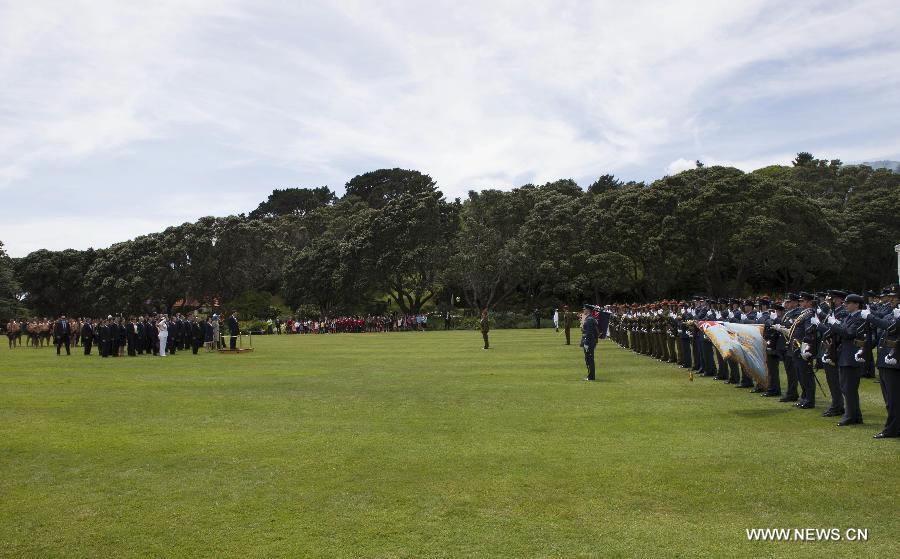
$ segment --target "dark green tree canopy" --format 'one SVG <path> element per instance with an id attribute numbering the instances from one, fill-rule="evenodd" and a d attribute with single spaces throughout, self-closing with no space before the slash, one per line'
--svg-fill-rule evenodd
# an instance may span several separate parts
<path id="1" fill-rule="evenodd" d="M 333 204 L 337 200 L 335 195 L 326 185 L 315 188 L 290 188 L 273 190 L 266 201 L 260 203 L 258 207 L 249 214 L 250 219 L 258 219 L 289 215 L 301 216 L 321 207 Z"/>
<path id="2" fill-rule="evenodd" d="M 584 301 L 637 300 L 678 297 L 702 291 L 715 295 L 738 295 L 836 287 L 858 290 L 877 289 L 897 279 L 894 247 L 900 239 L 900 173 L 823 159 L 802 151 L 791 166 L 770 166 L 748 173 L 732 167 L 701 166 L 645 184 L 603 175 L 584 192 L 571 178 L 505 190 L 471 191 L 464 201 L 448 201 L 428 175 L 413 170 L 383 169 L 353 177 L 339 201 L 327 188 L 277 190 L 250 216 L 207 217 L 97 250 L 37 251 L 15 261 L 0 255 L 0 309 L 7 313 L 19 302 L 40 315 L 172 311 L 180 300 L 207 306 L 239 304 L 251 294 L 260 310 L 266 293 L 280 295 L 292 307 L 316 308 L 321 315 L 362 312 L 387 305 L 399 312 L 417 313 L 450 295 L 461 296 L 470 308 L 504 306 L 526 308 Z"/>
<path id="3" fill-rule="evenodd" d="M 345 186 L 347 196 L 355 196 L 374 208 L 381 208 L 390 201 L 403 195 L 432 193 L 437 191 L 436 184 L 431 177 L 417 171 L 396 168 L 377 170 L 353 177 Z"/>

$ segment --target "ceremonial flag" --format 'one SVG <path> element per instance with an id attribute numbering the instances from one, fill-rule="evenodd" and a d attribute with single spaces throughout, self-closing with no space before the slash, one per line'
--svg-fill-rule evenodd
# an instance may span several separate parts
<path id="1" fill-rule="evenodd" d="M 710 321 L 698 321 L 697 325 L 707 336 L 720 353 L 723 359 L 736 361 L 742 365 L 747 373 L 763 387 L 768 387 L 768 381 L 769 377 L 767 368 L 766 344 L 763 336 L 764 326 L 756 324 L 745 324 Z"/>
<path id="2" fill-rule="evenodd" d="M 599 334 L 601 339 L 605 339 L 608 334 L 609 325 L 610 321 L 611 313 L 604 311 L 597 311 L 595 317 L 597 322 Z"/>

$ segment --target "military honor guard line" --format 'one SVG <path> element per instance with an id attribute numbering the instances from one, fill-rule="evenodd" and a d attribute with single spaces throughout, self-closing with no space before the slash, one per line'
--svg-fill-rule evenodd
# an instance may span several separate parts
<path id="1" fill-rule="evenodd" d="M 900 355 L 896 348 L 900 337 L 900 289 L 895 283 L 878 293 L 870 292 L 863 296 L 836 289 L 817 293 L 787 293 L 780 301 L 767 298 L 739 299 L 696 296 L 690 301 L 667 300 L 645 305 L 612 305 L 605 308 L 610 314 L 609 336 L 621 347 L 666 362 L 674 363 L 702 377 L 707 377 L 807 410 L 817 409 L 817 392 L 827 395 L 815 372 L 823 369 L 830 401 L 821 416 L 839 418 L 839 427 L 864 424 L 858 393 L 861 379 L 877 377 L 888 413 L 884 428 L 873 436 L 877 439 L 900 437 Z M 748 343 L 732 343 L 735 352 L 726 347 L 730 340 L 722 341 L 712 327 L 721 325 L 732 338 L 739 337 L 740 325 L 756 325 L 761 338 L 757 347 L 747 347 Z M 788 385 L 782 390 L 779 369 L 783 365 Z M 754 367 L 752 356 L 754 349 L 759 356 Z M 589 364 L 589 377 L 594 372 Z"/>

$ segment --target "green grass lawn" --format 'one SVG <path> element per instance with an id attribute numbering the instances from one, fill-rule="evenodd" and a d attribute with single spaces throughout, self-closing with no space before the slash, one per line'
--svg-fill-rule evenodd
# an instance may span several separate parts
<path id="1" fill-rule="evenodd" d="M 54 557 L 617 557 L 900 556 L 900 445 L 897 440 L 872 440 L 886 416 L 878 385 L 864 378 L 861 389 L 866 425 L 838 429 L 834 418 L 822 418 L 823 397 L 816 411 L 799 410 L 702 377 L 690 382 L 685 371 L 601 342 L 597 353 L 599 382 L 586 384 L 580 348 L 562 345 L 562 336 L 549 329 L 492 331 L 492 350 L 483 352 L 478 332 L 257 337 L 253 354 L 126 358 L 57 357 L 53 350 L 0 349 L 0 555 Z M 869 528 L 867 542 L 747 542 L 745 528 Z"/>

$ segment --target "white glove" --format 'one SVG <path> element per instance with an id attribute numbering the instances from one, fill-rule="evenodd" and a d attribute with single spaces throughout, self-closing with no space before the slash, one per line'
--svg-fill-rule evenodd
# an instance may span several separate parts
<path id="1" fill-rule="evenodd" d="M 895 365 L 898 363 L 897 362 L 896 358 L 892 358 L 890 355 L 885 357 L 885 363 L 889 365 Z"/>
<path id="2" fill-rule="evenodd" d="M 715 315 L 717 319 L 721 319 L 722 318 L 722 314 L 718 311 L 716 311 Z"/>
<path id="3" fill-rule="evenodd" d="M 820 325 L 820 321 L 818 317 L 814 315 L 814 316 L 811 317 L 810 321 L 813 325 L 817 326 Z"/>
<path id="4" fill-rule="evenodd" d="M 865 319 L 871 314 L 870 310 L 866 309 L 863 309 L 861 312 L 861 316 L 864 320 Z"/>
<path id="5" fill-rule="evenodd" d="M 778 316 L 778 315 L 777 311 L 772 310 L 770 314 L 770 318 L 773 320 L 777 320 Z"/>
<path id="6" fill-rule="evenodd" d="M 831 325 L 838 323 L 837 319 L 833 316 L 829 316 L 827 319 L 828 324 L 832 324 Z"/>
<path id="7" fill-rule="evenodd" d="M 896 318 L 900 318 L 900 307 L 898 307 L 893 310 L 893 316 Z"/>
<path id="8" fill-rule="evenodd" d="M 808 343 L 802 343 L 801 346 L 801 355 L 804 359 L 808 359 L 812 357 L 812 355 L 810 351 L 810 347 Z"/>
<path id="9" fill-rule="evenodd" d="M 728 313 L 728 317 L 729 319 L 733 319 L 734 317 L 734 315 L 732 311 L 729 311 Z"/>
<path id="10" fill-rule="evenodd" d="M 860 363 L 864 363 L 865 361 L 864 357 L 863 356 L 863 351 L 861 348 L 854 356 L 855 361 Z"/>

